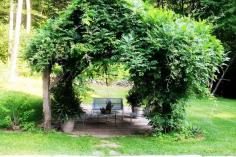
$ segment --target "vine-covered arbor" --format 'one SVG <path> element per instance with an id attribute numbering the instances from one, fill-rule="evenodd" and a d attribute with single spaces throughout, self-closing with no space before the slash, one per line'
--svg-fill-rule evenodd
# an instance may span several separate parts
<path id="1" fill-rule="evenodd" d="M 26 53 L 26 57 L 34 70 L 43 71 L 43 87 L 44 129 L 50 129 L 51 125 L 51 98 L 53 102 L 52 108 L 54 117 L 62 120 L 66 118 L 71 117 L 81 112 L 79 93 L 75 93 L 73 89 L 73 81 L 76 77 L 80 77 L 91 64 L 97 66 L 116 62 L 122 63 L 126 66 L 130 73 L 130 78 L 134 83 L 134 87 L 129 91 L 128 100 L 132 105 L 144 105 L 151 108 L 149 116 L 152 125 L 156 130 L 165 132 L 181 129 L 184 118 L 184 100 L 188 94 L 193 92 L 202 93 L 206 92 L 209 84 L 213 79 L 218 66 L 223 62 L 223 48 L 220 43 L 215 37 L 211 35 L 211 27 L 203 22 L 197 22 L 187 17 L 182 17 L 170 11 L 160 10 L 151 7 L 138 0 L 133 1 L 121 0 L 74 0 L 65 12 L 61 13 L 59 17 L 49 20 L 42 29 L 40 29 L 29 45 Z M 56 77 L 49 79 L 52 72 Z"/>

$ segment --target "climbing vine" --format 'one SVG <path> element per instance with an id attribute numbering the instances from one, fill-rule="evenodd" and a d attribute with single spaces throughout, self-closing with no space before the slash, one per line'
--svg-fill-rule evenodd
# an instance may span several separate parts
<path id="1" fill-rule="evenodd" d="M 185 99 L 189 92 L 206 92 L 206 90 L 209 80 L 214 79 L 214 75 L 217 70 L 217 66 L 224 61 L 223 50 L 220 41 L 211 35 L 211 26 L 207 25 L 203 22 L 197 22 L 189 18 L 177 15 L 170 11 L 158 10 L 144 4 L 142 1 L 128 2 L 124 0 L 99 0 L 95 1 L 85 0 L 74 0 L 70 7 L 58 17 L 47 22 L 44 28 L 40 29 L 29 45 L 25 56 L 34 70 L 41 71 L 49 67 L 55 70 L 55 66 L 59 67 L 57 72 L 56 81 L 53 85 L 52 90 L 52 95 L 58 109 L 64 108 L 63 116 L 74 116 L 82 111 L 78 108 L 80 102 L 79 98 L 74 96 L 73 87 L 73 81 L 76 77 L 80 77 L 90 64 L 101 65 L 114 63 L 122 63 L 126 66 L 130 73 L 130 79 L 135 83 L 128 97 L 131 104 L 135 105 L 137 102 L 150 108 L 149 118 L 153 127 L 158 131 L 162 131 L 167 132 L 180 129 L 183 125 L 185 109 Z M 71 108 L 79 112 L 72 112 Z M 54 111 L 53 115 L 58 115 Z"/>

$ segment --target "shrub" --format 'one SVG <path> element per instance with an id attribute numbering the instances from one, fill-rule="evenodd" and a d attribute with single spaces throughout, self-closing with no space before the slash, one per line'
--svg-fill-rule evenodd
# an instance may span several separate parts
<path id="1" fill-rule="evenodd" d="M 75 94 L 72 82 L 71 80 L 69 83 L 60 83 L 56 86 L 58 87 L 53 88 L 52 101 L 52 113 L 53 119 L 57 122 L 62 122 L 67 120 L 71 118 L 75 118 L 81 114 L 83 112 L 80 106 L 81 101 L 80 100 Z"/>
<path id="2" fill-rule="evenodd" d="M 3 91 L 5 92 L 0 92 L 0 127 L 3 128 L 10 128 L 21 127 L 27 125 L 27 123 L 34 124 L 36 127 L 36 124 L 42 121 L 42 102 L 40 98 L 38 97 L 23 93 L 14 91 Z"/>
<path id="3" fill-rule="evenodd" d="M 180 131 L 183 126 L 185 119 L 185 99 L 192 93 L 208 94 L 209 90 L 208 86 L 211 81 L 215 79 L 218 68 L 225 60 L 224 49 L 220 41 L 216 37 L 211 34 L 212 30 L 212 26 L 207 24 L 203 21 L 198 22 L 188 17 L 182 17 L 170 11 L 160 10 L 146 6 L 146 11 L 139 11 L 143 18 L 143 24 L 136 30 L 128 35 L 124 35 L 121 41 L 120 52 L 130 71 L 131 79 L 134 83 L 134 86 L 127 98 L 131 104 L 137 101 L 142 102 L 146 102 L 145 106 L 150 106 L 152 110 L 149 116 L 152 126 L 158 131 L 165 132 L 176 131 Z"/>
<path id="4" fill-rule="evenodd" d="M 203 134 L 203 131 L 199 128 L 200 127 L 194 126 L 192 124 L 188 124 L 182 128 L 176 135 L 178 140 L 180 140 L 190 138 L 201 138 Z"/>

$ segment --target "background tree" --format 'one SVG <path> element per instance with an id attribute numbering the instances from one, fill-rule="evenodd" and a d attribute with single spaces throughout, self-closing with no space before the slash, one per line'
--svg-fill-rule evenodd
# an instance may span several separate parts
<path id="1" fill-rule="evenodd" d="M 9 35 L 8 40 L 9 40 L 8 45 L 8 49 L 9 57 L 13 52 L 13 46 L 14 30 L 14 16 L 15 4 L 13 0 L 10 0 L 10 6 L 9 21 Z"/>
<path id="2" fill-rule="evenodd" d="M 8 18 L 7 18 L 9 15 L 9 7 L 10 9 L 9 5 L 9 1 L 5 0 L 1 1 L 0 2 L 0 41 L 1 39 L 0 46 L 0 62 L 7 62 L 9 47 L 8 45 L 10 38 L 8 36 L 8 30 L 9 32 L 8 23 Z M 13 7 L 12 9 L 11 8 L 13 14 Z M 4 11 L 8 10 L 7 11 L 7 12 Z M 12 26 L 13 28 L 13 25 Z"/>
<path id="3" fill-rule="evenodd" d="M 30 33 L 31 27 L 31 4 L 30 0 L 26 0 L 26 4 L 27 16 L 26 28 L 26 32 L 29 33 Z"/>
<path id="4" fill-rule="evenodd" d="M 46 19 L 56 17 L 60 11 L 67 7 L 67 6 L 70 2 L 70 0 L 62 0 L 58 1 L 48 0 L 35 0 L 31 2 L 30 0 L 23 0 L 24 4 L 22 10 L 22 30 L 26 29 L 28 33 L 30 29 L 36 29 L 40 27 L 46 20 Z M 10 57 L 11 52 L 9 52 L 13 50 L 14 35 L 13 28 L 16 24 L 16 13 L 17 1 L 15 0 L 1 0 L 0 3 L 0 35 L 1 33 L 0 40 L 4 41 L 0 43 L 2 45 L 0 48 L 0 61 L 7 63 L 7 58 Z M 25 38 L 27 38 L 24 31 L 22 31 L 22 37 L 20 40 L 20 51 L 18 56 L 21 56 L 21 49 L 24 49 L 25 43 Z M 29 35 L 31 36 L 34 32 L 31 32 Z M 8 43 L 5 43 L 6 39 L 8 39 Z M 20 64 L 25 61 L 21 60 Z M 8 36 L 7 38 L 5 37 Z"/>
<path id="5" fill-rule="evenodd" d="M 20 38 L 21 26 L 22 14 L 23 0 L 18 0 L 17 7 L 16 20 L 14 34 L 14 40 L 13 51 L 11 52 L 10 59 L 10 79 L 13 80 L 14 80 L 16 76 L 17 56 L 19 52 Z"/>
<path id="6" fill-rule="evenodd" d="M 201 2 L 201 8 L 197 11 L 195 16 L 197 17 L 204 18 L 213 23 L 214 23 L 215 27 L 214 30 L 214 34 L 223 42 L 227 52 L 229 53 L 228 56 L 230 57 L 230 61 L 228 63 L 229 66 L 224 68 L 221 73 L 218 77 L 219 78 L 215 83 L 215 84 L 220 83 L 218 88 L 214 88 L 218 86 L 214 86 L 213 85 L 213 90 L 215 90 L 217 94 L 223 96 L 232 98 L 236 98 L 235 90 L 236 86 L 236 62 L 235 58 L 236 54 L 236 17 L 235 19 L 236 13 L 236 1 L 234 0 L 224 0 L 220 1 L 214 0 L 206 0 Z"/>
<path id="7" fill-rule="evenodd" d="M 8 41 L 9 43 L 8 38 L 8 34 L 5 32 L 7 32 L 9 28 L 8 29 L 8 25 L 5 25 L 0 23 L 0 39 L 1 37 L 0 41 L 1 39 L 0 46 L 0 64 L 1 62 L 6 63 L 8 58 Z"/>

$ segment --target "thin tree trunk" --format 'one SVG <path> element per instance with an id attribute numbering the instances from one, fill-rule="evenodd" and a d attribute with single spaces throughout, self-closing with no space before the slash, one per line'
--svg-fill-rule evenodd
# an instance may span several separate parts
<path id="1" fill-rule="evenodd" d="M 214 96 L 216 92 L 219 87 L 219 86 L 224 78 L 225 75 L 229 68 L 229 64 L 224 72 L 223 70 L 223 73 L 217 83 L 213 91 L 212 92 L 212 93 Z"/>
<path id="2" fill-rule="evenodd" d="M 16 71 L 17 57 L 19 49 L 20 40 L 20 36 L 21 24 L 22 12 L 23 0 L 18 0 L 17 11 L 16 19 L 15 36 L 13 51 L 13 53 L 11 55 L 11 64 L 10 75 L 10 79 L 13 80 L 16 78 Z"/>
<path id="3" fill-rule="evenodd" d="M 51 128 L 51 110 L 50 93 L 49 89 L 50 83 L 50 71 L 51 71 L 49 67 L 47 68 L 43 71 L 43 79 L 42 77 L 43 81 L 43 104 L 44 120 L 44 130 L 50 130 Z"/>
<path id="4" fill-rule="evenodd" d="M 13 37 L 14 31 L 14 1 L 12 0 L 10 0 L 10 7 L 9 22 L 9 35 L 8 44 L 8 48 L 9 60 L 10 60 L 13 49 L 13 39 L 14 35 Z"/>
<path id="5" fill-rule="evenodd" d="M 26 0 L 26 5 L 27 13 L 27 17 L 26 30 L 27 33 L 30 33 L 31 25 L 31 5 L 30 0 Z"/>
<path id="6" fill-rule="evenodd" d="M 212 92 L 212 93 L 214 96 L 216 92 L 219 87 L 220 83 L 221 85 L 222 80 L 224 80 L 224 77 L 229 68 L 235 59 L 236 57 L 236 55 L 234 55 L 230 62 L 227 66 L 225 70 L 224 69 L 223 73 L 217 83 L 215 87 Z"/>
<path id="7" fill-rule="evenodd" d="M 162 0 L 161 3 L 162 8 L 164 8 L 164 0 Z"/>

